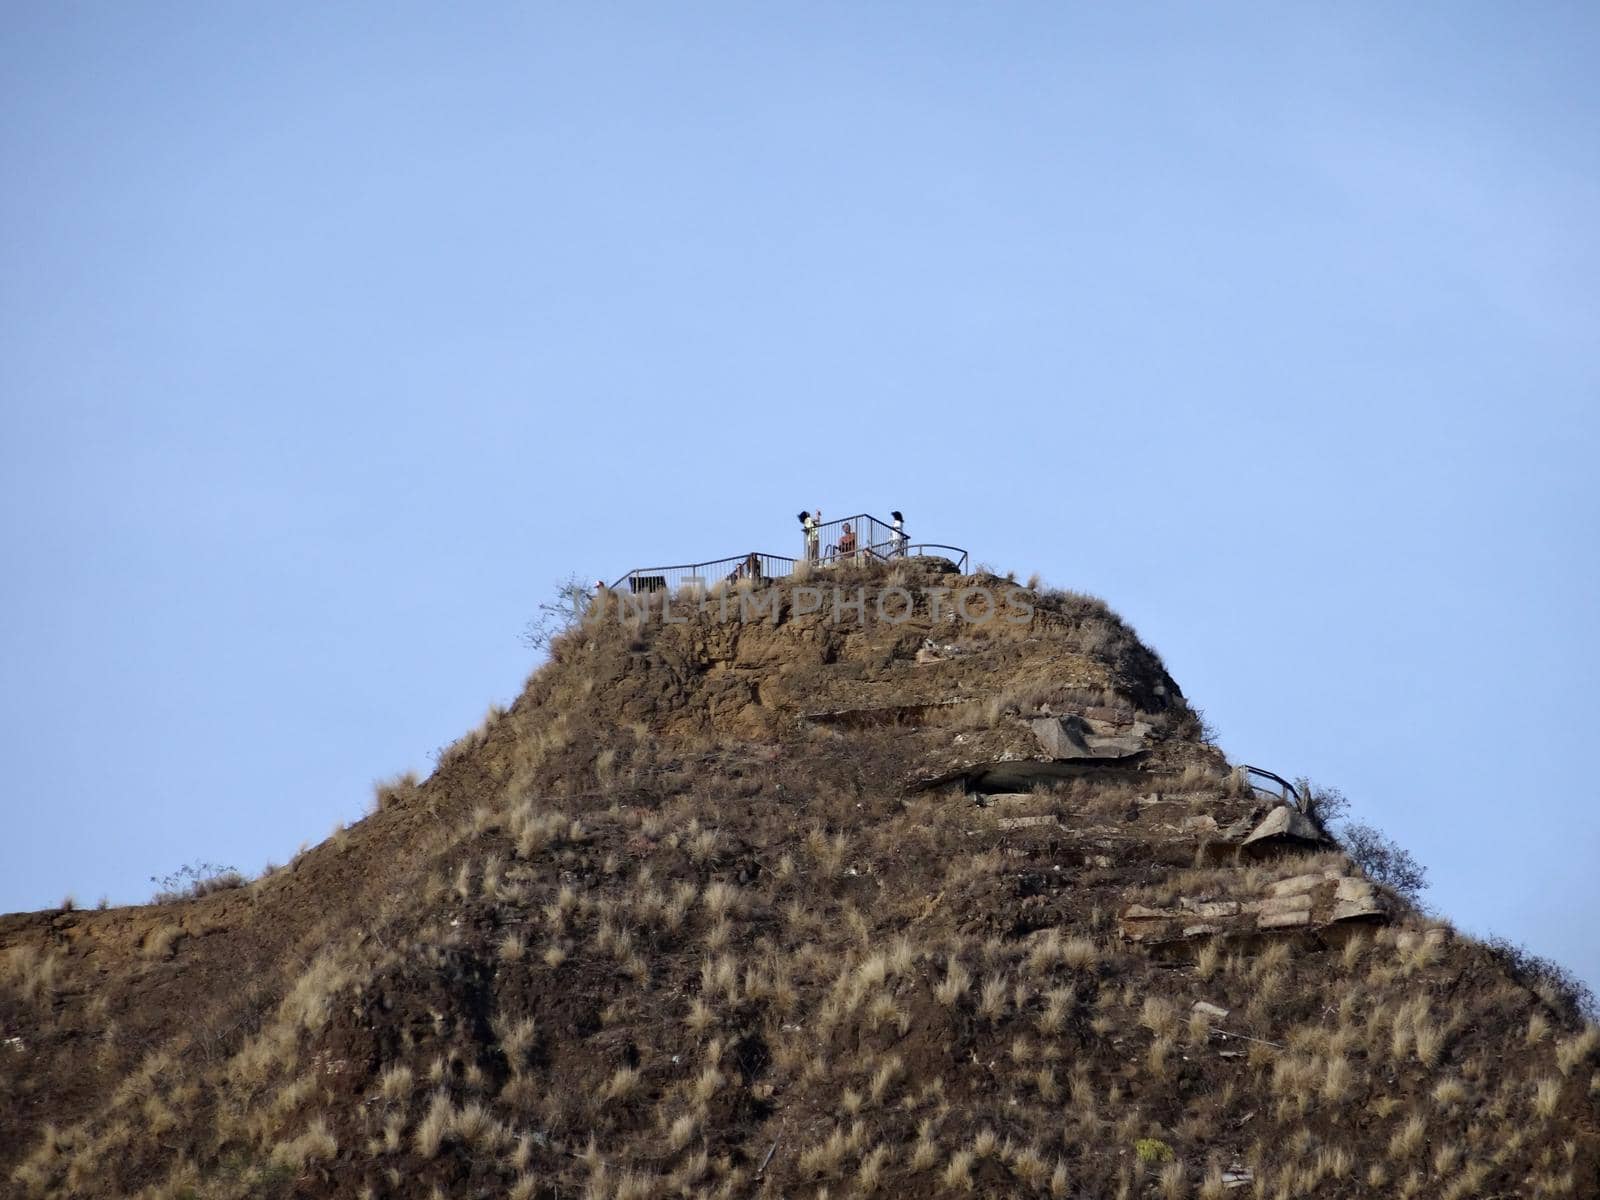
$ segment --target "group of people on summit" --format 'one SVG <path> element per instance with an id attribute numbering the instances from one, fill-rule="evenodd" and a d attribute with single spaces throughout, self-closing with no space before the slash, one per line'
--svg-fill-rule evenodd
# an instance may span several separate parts
<path id="1" fill-rule="evenodd" d="M 904 516 L 899 510 L 892 510 L 888 539 L 863 543 L 862 534 L 869 531 L 856 529 L 851 521 L 836 522 L 840 527 L 838 538 L 824 552 L 821 543 L 823 524 L 819 508 L 814 512 L 801 511 L 798 515 L 804 534 L 804 562 L 827 565 L 852 561 L 864 562 L 872 557 L 887 559 L 908 557 L 910 545 L 904 527 Z M 693 566 L 636 570 L 623 577 L 632 593 L 667 591 L 670 578 L 690 578 L 700 584 L 699 571 L 718 564 L 697 564 Z M 729 584 L 744 581 L 766 582 L 770 564 L 790 562 L 786 558 L 751 552 L 739 560 L 720 560 L 735 563 L 722 579 Z M 603 580 L 596 580 L 592 591 L 597 596 L 609 589 Z M 867 516 L 873 531 L 882 528 L 882 522 Z"/>
<path id="2" fill-rule="evenodd" d="M 844 560 L 867 548 L 860 545 L 858 535 L 849 521 L 843 523 L 838 539 L 828 547 L 824 556 L 820 543 L 822 520 L 821 509 L 814 512 L 802 511 L 797 515 L 804 532 L 804 560 L 813 563 L 825 560 Z M 895 509 L 891 514 L 893 532 L 883 557 L 900 557 L 905 555 L 907 544 L 902 513 Z"/>

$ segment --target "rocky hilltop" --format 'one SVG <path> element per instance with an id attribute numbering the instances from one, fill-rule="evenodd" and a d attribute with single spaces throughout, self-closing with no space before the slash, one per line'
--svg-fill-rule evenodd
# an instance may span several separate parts
<path id="1" fill-rule="evenodd" d="M 1157 656 L 1100 602 L 917 560 L 719 592 L 641 607 L 604 593 L 515 701 L 444 753 L 430 778 L 383 784 L 370 816 L 254 882 L 160 905 L 0 917 L 0 1191 L 20 1197 L 792 1197 L 1005 1195 L 1067 1197 L 1578 1197 L 1600 1195 L 1600 1035 L 1562 995 L 1365 876 L 1294 796 L 1263 791 L 1225 760 Z M 990 620 L 967 621 L 951 602 L 965 588 L 991 594 Z M 754 620 L 724 619 L 728 598 L 759 600 Z"/>

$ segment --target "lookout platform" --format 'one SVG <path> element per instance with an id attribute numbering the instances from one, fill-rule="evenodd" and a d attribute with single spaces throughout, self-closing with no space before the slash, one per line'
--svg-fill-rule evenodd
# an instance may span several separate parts
<path id="1" fill-rule="evenodd" d="M 818 551 L 815 560 L 808 560 L 802 543 L 802 556 L 795 557 L 756 550 L 701 562 L 663 566 L 638 567 L 627 572 L 609 586 L 614 590 L 625 590 L 634 594 L 663 591 L 674 593 L 685 587 L 707 587 L 723 581 L 735 582 L 743 579 L 768 580 L 790 576 L 798 565 L 809 561 L 819 569 L 878 561 L 886 562 L 915 557 L 938 557 L 948 559 L 964 572 L 968 565 L 968 552 L 963 548 L 946 544 L 919 542 L 873 515 L 863 513 L 824 523 L 818 527 Z M 841 541 L 850 546 L 844 527 L 849 526 L 855 546 L 840 551 Z"/>

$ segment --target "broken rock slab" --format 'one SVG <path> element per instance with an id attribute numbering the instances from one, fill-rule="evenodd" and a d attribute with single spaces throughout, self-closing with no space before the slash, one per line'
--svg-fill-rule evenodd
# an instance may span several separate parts
<path id="1" fill-rule="evenodd" d="M 1335 892 L 1335 905 L 1330 917 L 1332 922 L 1380 919 L 1387 915 L 1386 906 L 1373 884 L 1366 880 L 1345 876 L 1338 881 Z"/>
<path id="2" fill-rule="evenodd" d="M 1321 845 L 1326 839 L 1314 823 L 1298 810 L 1288 805 L 1280 805 L 1272 810 L 1262 822 L 1243 840 L 1242 847 L 1257 852 L 1288 845 L 1296 845 L 1310 847 Z"/>
<path id="3" fill-rule="evenodd" d="M 1310 925 L 1311 914 L 1309 908 L 1305 909 L 1261 913 L 1258 917 L 1257 928 L 1263 930 L 1300 927 Z"/>
<path id="4" fill-rule="evenodd" d="M 1329 917 L 1330 922 L 1340 922 L 1366 920 L 1381 920 L 1387 916 L 1387 911 L 1381 902 L 1375 897 L 1367 901 L 1337 901 Z"/>
<path id="5" fill-rule="evenodd" d="M 986 806 L 1002 807 L 1032 802 L 1037 798 L 1030 792 L 995 792 L 983 797 L 981 802 Z"/>
<path id="6" fill-rule="evenodd" d="M 1050 716 L 1029 719 L 1028 725 L 1045 753 L 1056 760 L 1071 760 L 1086 759 L 1102 761 L 1114 761 L 1141 756 L 1147 749 L 1143 738 L 1129 735 L 1105 736 L 1086 733 L 1082 723 L 1071 718 Z"/>
<path id="7" fill-rule="evenodd" d="M 1266 890 L 1268 896 L 1275 897 L 1308 892 L 1325 882 L 1325 877 L 1320 874 L 1303 874 L 1271 883 Z"/>
<path id="8" fill-rule="evenodd" d="M 1236 915 L 1241 911 L 1239 901 L 1201 901 L 1185 897 L 1178 900 L 1181 908 L 1202 918 L 1211 919 Z"/>
<path id="9" fill-rule="evenodd" d="M 1122 914 L 1124 920 L 1141 920 L 1164 919 L 1184 914 L 1170 910 L 1153 908 L 1136 903 L 1128 906 Z"/>
<path id="10" fill-rule="evenodd" d="M 1068 722 L 1056 717 L 1042 717 L 1029 720 L 1029 726 L 1045 753 L 1059 759 L 1088 757 L 1088 746 L 1082 734 Z"/>
<path id="11" fill-rule="evenodd" d="M 1174 910 L 1159 909 L 1135 903 L 1130 905 L 1121 913 L 1120 932 L 1125 939 L 1132 941 L 1164 940 L 1177 927 L 1176 919 L 1189 919 L 1189 914 Z"/>
<path id="12" fill-rule="evenodd" d="M 1313 906 L 1312 897 L 1304 892 L 1286 895 L 1271 897 L 1255 902 L 1251 902 L 1246 905 L 1247 910 L 1254 911 L 1261 915 L 1270 915 L 1287 912 L 1310 912 Z"/>
<path id="13" fill-rule="evenodd" d="M 1091 735 L 1085 739 L 1088 745 L 1091 757 L 1098 760 L 1118 760 L 1138 757 L 1146 753 L 1147 747 L 1142 737 L 1132 735 L 1118 736 L 1105 736 Z"/>
<path id="14" fill-rule="evenodd" d="M 1060 825 L 1055 815 L 1047 815 L 1022 816 L 999 818 L 995 823 L 1000 830 L 1011 830 Z"/>

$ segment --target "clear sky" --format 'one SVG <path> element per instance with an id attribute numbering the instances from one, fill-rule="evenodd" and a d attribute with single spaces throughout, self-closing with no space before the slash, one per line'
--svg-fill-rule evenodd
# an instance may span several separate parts
<path id="1" fill-rule="evenodd" d="M 1468 931 L 1504 933 L 1600 982 L 1600 789 L 1594 769 L 1600 342 L 1600 10 L 1584 4 L 1108 5 L 1034 4 L 12 4 L 0 9 L 0 870 L 0 910 L 147 897 L 150 878 L 199 858 L 254 871 L 365 812 L 373 778 L 416 766 L 518 690 L 533 661 L 517 634 L 555 579 L 758 548 L 794 553 L 797 509 L 905 511 L 915 536 L 970 545 L 977 560 L 1104 596 L 1157 648 L 1236 758 L 1338 786 L 1432 870 L 1432 902 Z"/>

